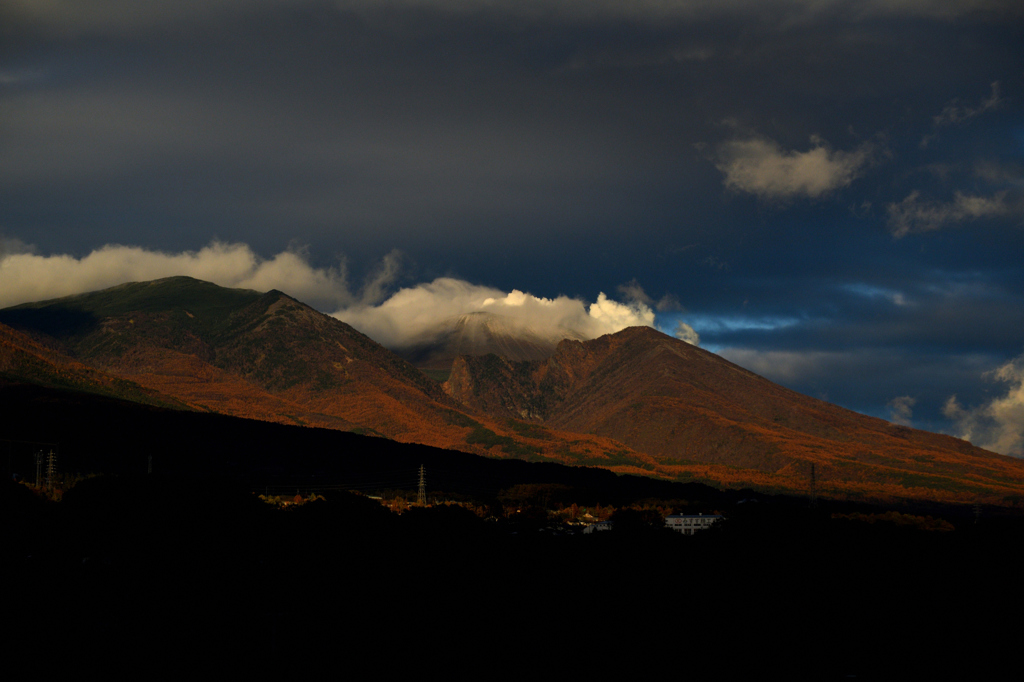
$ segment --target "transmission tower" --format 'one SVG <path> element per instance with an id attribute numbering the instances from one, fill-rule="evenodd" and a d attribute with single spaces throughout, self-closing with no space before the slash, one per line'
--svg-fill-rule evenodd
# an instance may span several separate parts
<path id="1" fill-rule="evenodd" d="M 419 470 L 419 486 L 418 491 L 417 504 L 424 506 L 426 505 L 426 488 L 425 469 L 422 464 Z"/>
<path id="2" fill-rule="evenodd" d="M 57 454 L 52 450 L 50 450 L 47 457 L 46 476 L 46 488 L 52 491 L 53 489 L 57 473 Z"/>
<path id="3" fill-rule="evenodd" d="M 42 480 L 43 463 L 44 453 L 40 450 L 35 453 L 36 468 L 35 483 L 36 487 L 40 487 Z"/>

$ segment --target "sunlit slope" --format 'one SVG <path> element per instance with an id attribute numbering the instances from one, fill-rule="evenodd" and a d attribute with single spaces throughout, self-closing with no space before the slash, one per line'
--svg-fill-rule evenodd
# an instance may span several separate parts
<path id="1" fill-rule="evenodd" d="M 134 380 L 199 407 L 241 416 L 347 428 L 359 426 L 393 437 L 422 431 L 421 422 L 436 408 L 435 401 L 450 402 L 436 384 L 346 324 L 322 314 L 277 291 L 265 293 L 224 288 L 187 277 L 175 277 L 151 282 L 131 283 L 97 292 L 0 310 L 0 319 L 39 335 L 47 335 L 68 352 L 84 362 Z M 394 400 L 403 405 L 386 416 L 373 414 L 373 405 Z"/>
<path id="2" fill-rule="evenodd" d="M 28 336 L 0 323 L 0 386 L 15 384 L 29 384 L 114 397 L 150 405 L 179 409 L 188 407 L 180 401 L 134 382 L 77 361 L 52 348 L 48 348 Z"/>
<path id="3" fill-rule="evenodd" d="M 401 441 L 422 443 L 494 456 L 598 462 L 629 471 L 654 468 L 651 459 L 604 437 L 522 429 L 521 424 L 469 413 L 417 369 L 345 323 L 325 315 L 276 290 L 266 293 L 228 289 L 183 276 L 148 282 L 132 283 L 93 293 L 24 305 L 0 311 L 0 321 L 8 322 L 94 369 L 135 383 L 193 408 L 264 420 L 374 433 Z"/>
<path id="4" fill-rule="evenodd" d="M 843 491 L 856 494 L 964 499 L 972 497 L 1006 501 L 1024 492 L 1024 462 L 983 450 L 956 438 L 907 428 L 860 414 L 786 389 L 708 352 L 648 328 L 637 327 L 587 342 L 563 341 L 550 359 L 538 362 L 511 362 L 495 356 L 458 359 L 446 387 L 451 395 L 464 404 L 497 417 L 516 417 L 559 429 L 607 436 L 655 458 L 660 473 L 682 476 L 707 476 L 718 480 L 809 489 L 813 467 L 818 491 Z"/>

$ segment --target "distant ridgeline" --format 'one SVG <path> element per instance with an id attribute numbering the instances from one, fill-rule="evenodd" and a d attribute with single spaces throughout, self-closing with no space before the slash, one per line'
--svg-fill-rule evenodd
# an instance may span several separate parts
<path id="1" fill-rule="evenodd" d="M 472 319 L 455 325 L 448 343 L 429 356 L 435 360 L 452 350 L 504 349 L 511 357 L 466 354 L 454 356 L 448 380 L 443 386 L 355 329 L 277 291 L 263 293 L 225 288 L 186 277 L 174 277 L 0 310 L 0 384 L 45 386 L 116 398 L 152 406 L 223 414 L 286 424 L 342 430 L 498 458 L 585 465 L 658 479 L 866 500 L 914 499 L 1015 506 L 1024 498 L 1024 464 L 951 437 L 911 429 L 866 416 L 790 391 L 701 349 L 648 328 L 632 328 L 590 341 L 517 338 L 495 321 Z"/>

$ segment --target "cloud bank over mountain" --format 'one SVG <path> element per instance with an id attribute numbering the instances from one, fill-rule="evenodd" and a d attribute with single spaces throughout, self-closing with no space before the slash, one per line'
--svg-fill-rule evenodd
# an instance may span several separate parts
<path id="1" fill-rule="evenodd" d="M 286 250 L 268 259 L 261 258 L 247 244 L 214 242 L 199 250 L 171 253 L 115 244 L 103 246 L 80 258 L 68 254 L 38 255 L 31 246 L 11 241 L 3 243 L 0 252 L 0 307 L 67 296 L 105 288 L 126 282 L 150 280 L 179 275 L 186 275 L 227 287 L 264 291 L 278 289 L 315 307 L 336 308 L 354 303 L 357 297 L 349 291 L 344 263 L 332 268 L 316 268 L 309 264 L 307 254 L 301 249 Z M 370 281 L 365 289 L 376 293 L 377 283 Z"/>
<path id="2" fill-rule="evenodd" d="M 561 296 L 551 299 L 516 290 L 506 293 L 500 290 L 446 277 L 412 287 L 402 288 L 379 305 L 355 305 L 335 312 L 334 316 L 350 324 L 389 348 L 401 348 L 429 341 L 442 332 L 444 322 L 469 313 L 490 313 L 501 317 L 511 328 L 556 341 L 565 338 L 591 339 L 632 326 L 654 326 L 655 313 L 642 302 L 620 303 L 600 293 L 596 301 L 588 305 L 579 299 Z"/>
<path id="3" fill-rule="evenodd" d="M 133 246 L 107 245 L 80 258 L 68 254 L 40 255 L 29 245 L 10 239 L 0 243 L 0 307 L 84 293 L 124 283 L 184 275 L 230 287 L 267 291 L 275 288 L 347 322 L 389 348 L 399 348 L 428 339 L 446 321 L 464 314 L 482 312 L 500 316 L 512 327 L 556 341 L 567 337 L 589 339 L 637 325 L 654 326 L 656 313 L 639 298 L 623 304 L 600 293 L 593 304 L 565 296 L 543 298 L 513 288 L 510 293 L 446 276 L 388 293 L 401 270 L 398 251 L 388 254 L 357 290 L 351 287 L 344 261 L 333 267 L 314 267 L 305 249 L 293 248 L 263 259 L 244 243 L 213 242 L 200 250 L 168 253 Z"/>

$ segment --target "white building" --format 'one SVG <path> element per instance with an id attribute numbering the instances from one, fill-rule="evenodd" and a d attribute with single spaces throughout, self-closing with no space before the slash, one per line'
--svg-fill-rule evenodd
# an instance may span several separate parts
<path id="1" fill-rule="evenodd" d="M 583 534 L 591 534 L 598 531 L 603 531 L 610 530 L 612 526 L 611 522 L 607 520 L 603 521 L 598 521 L 587 526 L 583 530 Z"/>
<path id="2" fill-rule="evenodd" d="M 692 535 L 698 531 L 709 527 L 723 518 L 720 514 L 711 514 L 707 515 L 701 514 L 692 515 L 674 514 L 666 517 L 665 523 L 667 527 L 687 535 Z"/>

